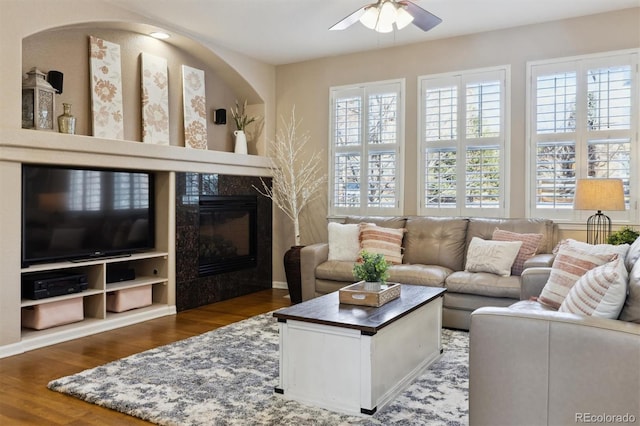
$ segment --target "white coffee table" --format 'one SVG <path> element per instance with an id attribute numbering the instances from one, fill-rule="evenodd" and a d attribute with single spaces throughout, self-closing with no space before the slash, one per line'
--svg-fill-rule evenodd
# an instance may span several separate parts
<path id="1" fill-rule="evenodd" d="M 343 304 L 339 303 L 338 291 L 273 313 L 279 322 L 280 343 L 279 384 L 274 390 L 289 399 L 348 414 L 373 414 L 393 399 L 441 355 L 442 298 L 446 289 L 402 284 L 401 297 L 378 308 Z"/>

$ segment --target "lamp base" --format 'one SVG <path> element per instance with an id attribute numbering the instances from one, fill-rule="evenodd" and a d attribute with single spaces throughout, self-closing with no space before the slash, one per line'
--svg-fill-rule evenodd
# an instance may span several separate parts
<path id="1" fill-rule="evenodd" d="M 587 243 L 592 244 L 606 244 L 611 231 L 611 221 L 609 217 L 605 215 L 598 209 L 597 213 L 589 217 L 587 221 Z"/>

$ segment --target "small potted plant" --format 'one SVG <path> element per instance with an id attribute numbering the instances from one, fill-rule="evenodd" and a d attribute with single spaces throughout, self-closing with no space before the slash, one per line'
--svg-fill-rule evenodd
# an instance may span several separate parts
<path id="1" fill-rule="evenodd" d="M 614 245 L 631 244 L 640 236 L 640 232 L 637 231 L 628 226 L 625 226 L 617 231 L 611 233 L 608 238 L 607 243 Z"/>
<path id="2" fill-rule="evenodd" d="M 353 274 L 355 278 L 365 282 L 365 289 L 380 289 L 381 285 L 385 284 L 389 276 L 388 268 L 388 264 L 382 254 L 371 253 L 363 250 L 360 255 L 361 260 L 354 265 Z"/>

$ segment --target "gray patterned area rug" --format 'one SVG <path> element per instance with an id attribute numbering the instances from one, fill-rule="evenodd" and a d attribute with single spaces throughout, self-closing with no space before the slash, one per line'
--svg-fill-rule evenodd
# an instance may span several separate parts
<path id="1" fill-rule="evenodd" d="M 287 400 L 273 391 L 278 382 L 278 329 L 276 321 L 269 312 L 210 332 L 137 354 L 70 376 L 51 381 L 48 388 L 102 406 L 161 425 L 458 425 L 468 424 L 468 333 L 443 329 L 444 354 L 392 402 L 372 416 L 349 416 Z"/>

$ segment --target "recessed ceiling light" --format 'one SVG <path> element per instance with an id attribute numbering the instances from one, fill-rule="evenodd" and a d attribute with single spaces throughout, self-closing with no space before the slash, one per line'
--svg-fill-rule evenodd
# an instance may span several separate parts
<path id="1" fill-rule="evenodd" d="M 149 34 L 151 36 L 157 39 L 161 39 L 162 40 L 167 39 L 171 36 L 170 35 L 164 32 L 161 32 L 157 31 Z"/>

